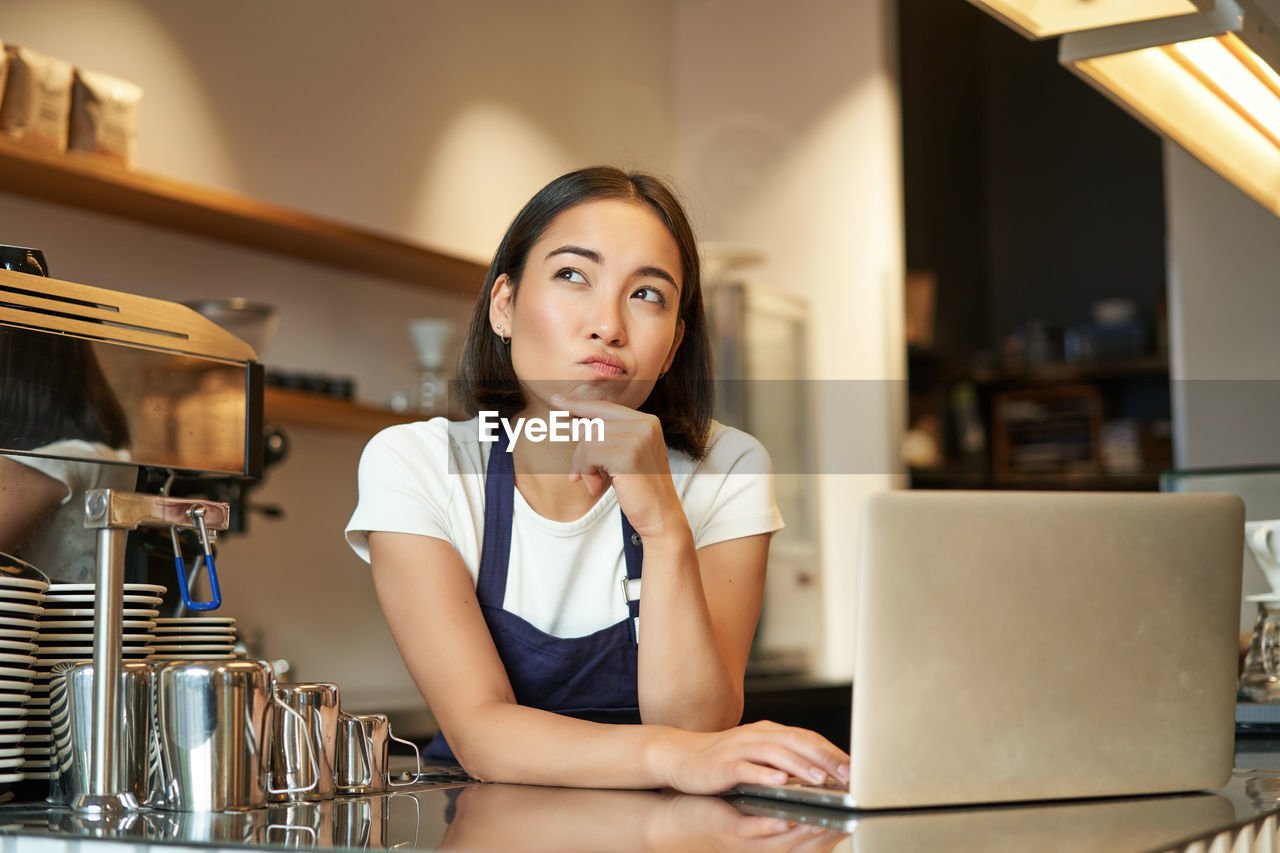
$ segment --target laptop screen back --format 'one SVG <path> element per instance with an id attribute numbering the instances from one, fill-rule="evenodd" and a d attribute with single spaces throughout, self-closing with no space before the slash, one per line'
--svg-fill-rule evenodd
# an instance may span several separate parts
<path id="1" fill-rule="evenodd" d="M 1228 779 L 1232 763 L 1243 506 L 1234 495 L 1201 495 L 939 491 L 883 493 L 867 502 L 859 565 L 851 794 L 860 807 L 890 807 L 1154 793 L 1218 787 Z"/>

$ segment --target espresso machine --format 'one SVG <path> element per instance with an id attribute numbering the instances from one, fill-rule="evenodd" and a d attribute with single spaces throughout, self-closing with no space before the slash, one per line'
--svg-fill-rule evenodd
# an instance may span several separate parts
<path id="1" fill-rule="evenodd" d="M 193 610 L 218 606 L 213 543 L 231 524 L 231 508 L 227 502 L 174 495 L 171 484 L 186 480 L 242 482 L 260 476 L 263 463 L 263 369 L 250 346 L 193 310 L 179 304 L 51 278 L 38 251 L 3 246 L 6 262 L 0 266 L 0 454 L 69 458 L 61 448 L 96 422 L 114 422 L 125 441 L 103 464 L 132 466 L 144 473 L 135 481 L 155 490 L 92 489 L 84 494 L 85 525 L 96 537 L 92 729 L 89 791 L 73 807 L 90 815 L 136 810 L 140 805 L 117 784 L 116 732 L 121 723 L 121 638 L 126 537 L 136 529 L 168 530 L 175 549 L 180 587 L 187 582 L 178 531 L 195 531 L 211 591 L 210 600 L 187 602 Z"/>

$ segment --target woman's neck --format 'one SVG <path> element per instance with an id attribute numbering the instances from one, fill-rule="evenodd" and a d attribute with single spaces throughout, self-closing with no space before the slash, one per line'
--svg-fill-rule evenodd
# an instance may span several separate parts
<path id="1" fill-rule="evenodd" d="M 603 494 L 592 496 L 581 480 L 569 481 L 569 475 L 577 443 L 545 441 L 534 442 L 522 437 L 514 446 L 512 461 L 516 487 L 532 509 L 544 518 L 556 521 L 572 521 L 584 516 Z M 517 414 L 519 418 L 548 420 L 550 412 L 534 403 Z M 607 475 L 604 484 L 605 489 L 609 486 Z"/>

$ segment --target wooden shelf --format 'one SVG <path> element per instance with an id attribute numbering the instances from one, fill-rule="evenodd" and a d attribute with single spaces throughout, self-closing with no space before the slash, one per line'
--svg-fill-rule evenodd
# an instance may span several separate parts
<path id="1" fill-rule="evenodd" d="M 1009 371 L 987 367 L 973 367 L 953 361 L 943 354 L 932 350 L 908 348 L 908 376 L 914 386 L 929 386 L 969 380 L 981 386 L 1000 385 L 1011 386 L 1055 384 L 1062 383 L 1168 379 L 1169 363 L 1166 357 L 1152 355 L 1114 361 L 1095 361 L 1070 364 L 1058 362 L 1023 371 Z"/>
<path id="2" fill-rule="evenodd" d="M 1078 364 L 1055 363 L 1023 372 L 1014 372 L 983 370 L 974 371 L 971 378 L 979 384 L 1049 384 L 1138 379 L 1168 379 L 1169 363 L 1165 357 L 1149 356 L 1135 359 L 1111 362 L 1093 362 Z"/>
<path id="3" fill-rule="evenodd" d="M 350 401 L 318 394 L 269 387 L 264 390 L 265 417 L 267 421 L 286 426 L 297 426 L 339 430 L 371 435 L 389 426 L 421 419 L 420 414 L 413 412 L 401 412 L 359 404 Z"/>
<path id="4" fill-rule="evenodd" d="M 988 473 L 937 468 L 910 468 L 909 473 L 910 487 L 916 489 L 981 489 L 1059 491 L 1159 491 L 1160 472 L 1146 472 L 1127 474 L 1075 476 L 1069 475 L 1026 475 L 1012 479 L 997 479 Z"/>
<path id="5" fill-rule="evenodd" d="M 75 154 L 61 155 L 26 149 L 0 141 L 0 191 L 98 212 L 304 260 L 366 273 L 447 292 L 472 293 L 482 285 L 485 266 L 395 238 L 232 193 L 114 167 Z"/>

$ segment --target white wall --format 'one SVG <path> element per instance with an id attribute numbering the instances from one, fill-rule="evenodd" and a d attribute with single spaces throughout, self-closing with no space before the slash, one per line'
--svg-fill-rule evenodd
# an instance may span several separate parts
<path id="1" fill-rule="evenodd" d="M 891 484 L 901 412 L 900 392 L 879 380 L 902 377 L 900 169 L 889 0 L 773 2 L 713 0 L 376 0 L 226 0 L 214 4 L 167 0 L 0 0 L 0 38 L 133 80 L 144 87 L 139 168 L 230 190 L 391 233 L 483 262 L 520 204 L 549 178 L 585 163 L 606 162 L 669 174 L 688 197 L 702 238 L 757 244 L 770 256 L 765 275 L 779 287 L 807 295 L 814 305 L 811 356 L 819 379 L 872 379 L 867 404 L 840 393 L 822 400 L 820 439 L 830 448 L 857 445 L 871 458 L 866 475 L 822 477 L 823 576 L 828 625 L 823 669 L 837 675 L 852 671 L 852 600 L 857 506 L 865 492 Z M 470 301 L 0 193 L 0 241 L 43 247 L 56 277 L 170 299 L 243 295 L 279 305 L 281 330 L 262 358 L 271 367 L 355 375 L 359 397 L 377 403 L 413 382 L 413 359 L 403 321 L 419 315 L 465 316 Z M 227 612 L 240 618 L 269 655 L 293 659 L 299 678 L 337 680 L 349 705 L 387 710 L 421 704 L 395 653 L 361 564 L 339 535 L 355 500 L 354 468 L 364 436 L 293 428 L 293 454 L 268 480 L 256 499 L 286 506 L 285 522 L 254 518 L 250 537 L 225 540 L 220 563 Z"/>
<path id="2" fill-rule="evenodd" d="M 144 88 L 138 167 L 158 174 L 236 191 L 407 238 L 476 260 L 485 261 L 520 204 L 548 179 L 582 164 L 608 162 L 666 173 L 671 168 L 669 4 L 650 0 L 503 2 L 281 0 L 175 4 L 169 0 L 0 0 L 0 38 L 135 81 Z M 262 356 L 268 366 L 357 376 L 359 397 L 378 403 L 413 382 L 413 357 L 404 321 L 422 315 L 465 316 L 471 301 L 0 193 L 0 241 L 41 247 L 56 277 L 169 299 L 243 295 L 277 304 L 281 315 L 278 337 Z M 340 533 L 355 502 L 355 465 L 366 435 L 294 428 L 292 453 L 254 498 L 286 507 L 285 522 L 253 517 L 250 537 L 225 539 L 220 557 L 226 613 L 236 616 L 265 654 L 292 659 L 298 678 L 338 681 L 347 705 L 374 711 L 421 705 L 381 617 L 365 567 L 345 546 Z"/>
<path id="3" fill-rule="evenodd" d="M 759 275 L 770 285 L 807 298 L 811 305 L 810 362 L 817 392 L 817 433 L 820 477 L 821 603 L 825 625 L 821 670 L 832 677 L 852 674 L 854 645 L 853 603 L 860 503 L 865 494 L 895 485 L 903 406 L 901 381 L 905 349 L 901 320 L 903 261 L 901 176 L 893 1 L 818 0 L 781 4 L 767 0 L 692 0 L 677 5 L 675 115 L 677 171 L 690 191 L 703 239 L 748 245 L 768 258 Z"/>
<path id="4" fill-rule="evenodd" d="M 1170 339 L 1174 401 L 1175 462 L 1180 469 L 1246 465 L 1280 465 L 1280 360 L 1277 356 L 1277 319 L 1280 315 L 1280 220 L 1176 145 L 1165 142 L 1166 206 L 1168 219 Z"/>
<path id="5" fill-rule="evenodd" d="M 0 0 L 0 38 L 136 81 L 144 87 L 139 167 L 407 236 L 477 260 L 486 260 L 515 210 L 547 179 L 585 163 L 605 160 L 666 172 L 670 164 L 669 85 L 669 3 L 634 0 L 507 2 L 500 0 L 380 0 L 356 3 L 333 0 L 223 0 L 213 3 L 155 0 Z"/>

